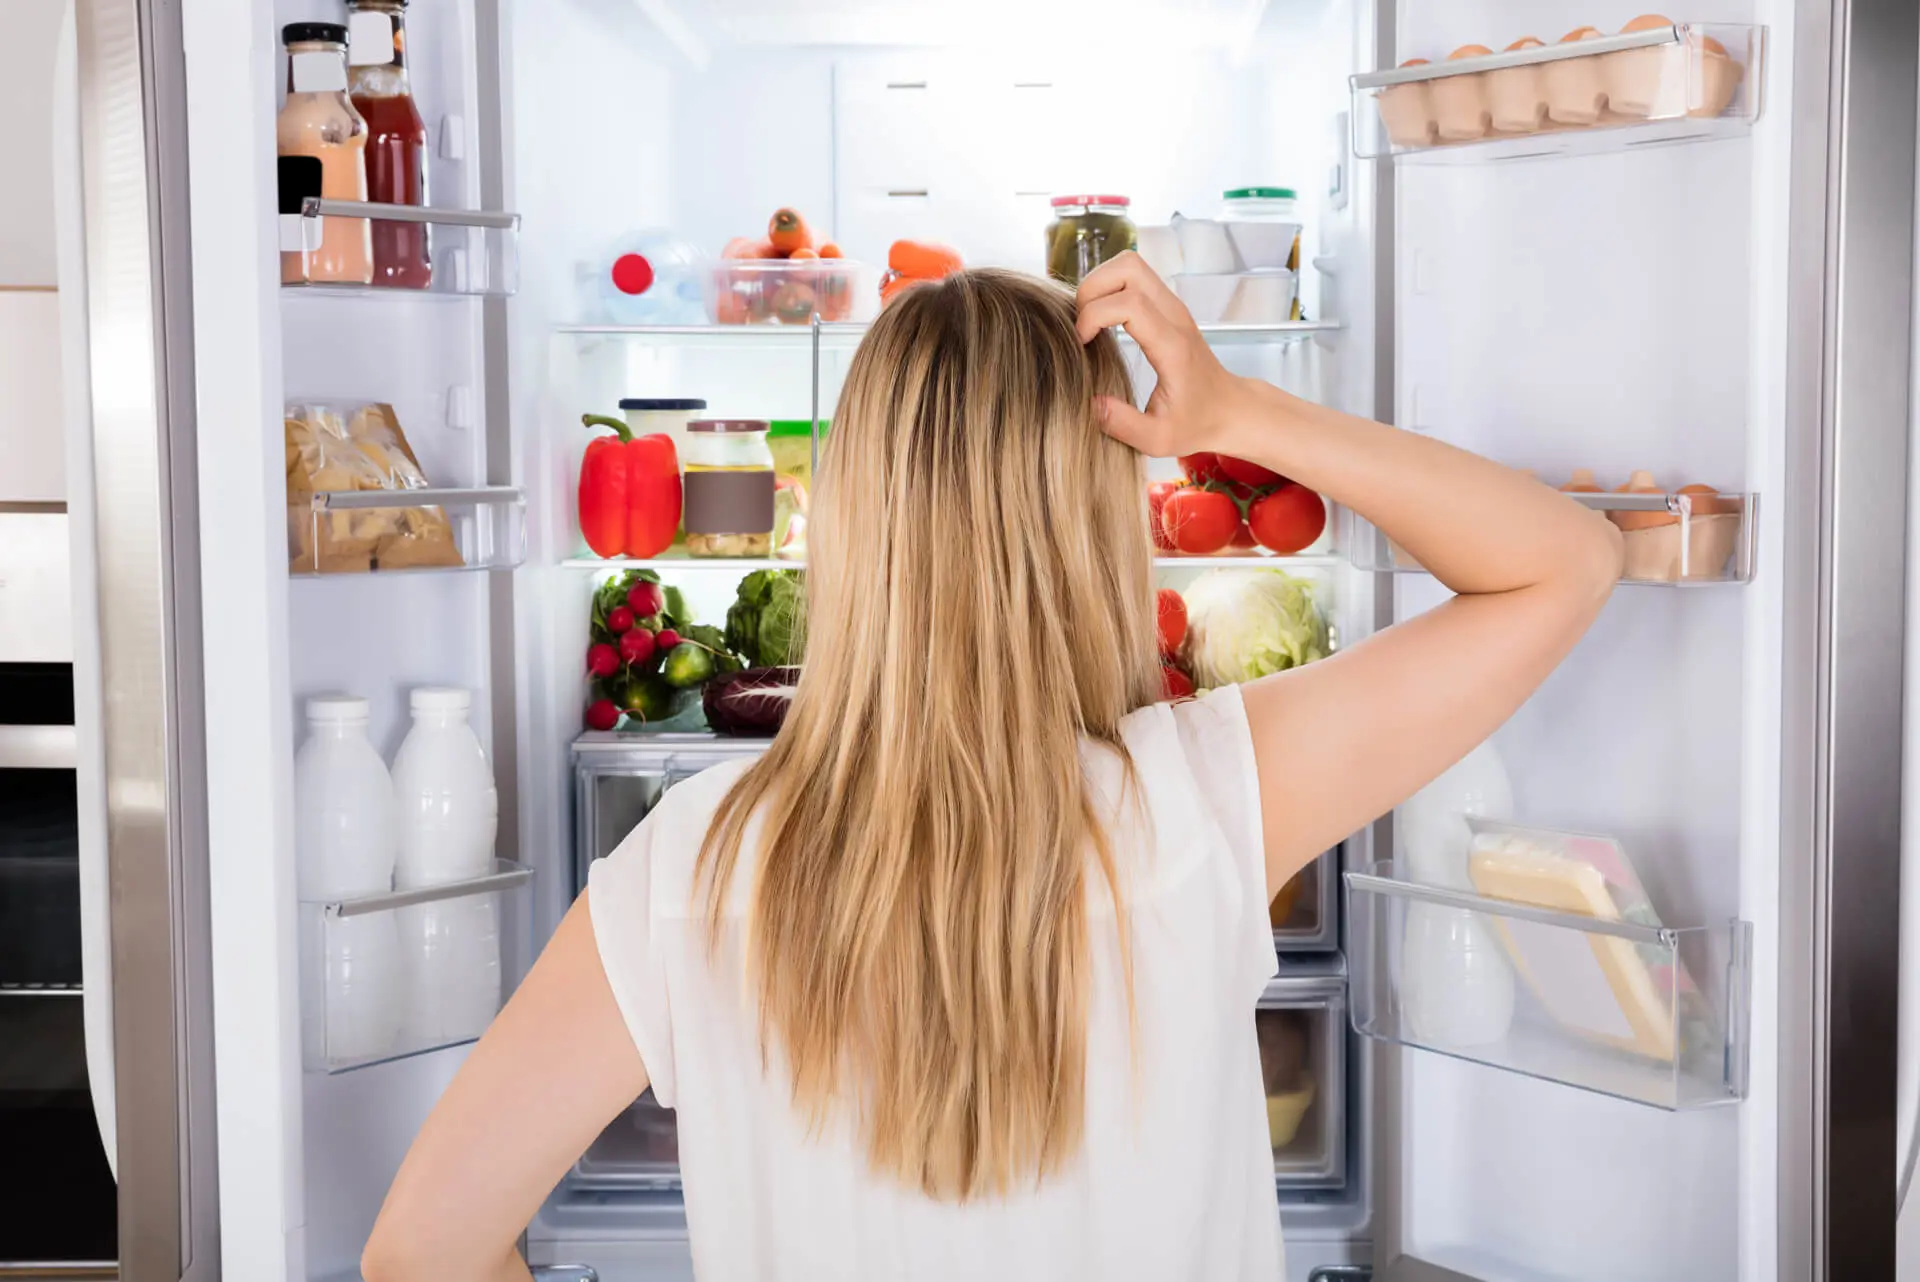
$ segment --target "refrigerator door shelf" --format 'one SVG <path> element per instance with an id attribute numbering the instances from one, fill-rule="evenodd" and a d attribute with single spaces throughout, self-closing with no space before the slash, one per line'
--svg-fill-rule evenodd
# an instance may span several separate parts
<path id="1" fill-rule="evenodd" d="M 1753 575 L 1758 524 L 1754 494 L 1654 493 L 1573 493 L 1568 496 L 1595 510 L 1606 512 L 1623 527 L 1625 561 L 1620 581 L 1623 585 L 1680 587 L 1749 582 Z M 1344 508 L 1340 513 L 1340 544 L 1356 569 L 1383 573 L 1426 573 L 1416 559 L 1358 513 Z"/>
<path id="2" fill-rule="evenodd" d="M 505 298 L 517 293 L 520 216 L 515 213 L 460 210 L 306 198 L 300 214 L 285 216 L 315 229 L 285 243 L 318 246 L 320 219 L 358 217 L 381 223 L 424 224 L 428 230 L 428 255 L 433 269 L 426 288 L 302 280 L 282 280 L 288 296 L 345 295 L 355 297 L 411 298 L 458 297 Z M 310 252 L 295 249 L 281 258 L 300 260 L 300 275 L 306 275 Z"/>
<path id="3" fill-rule="evenodd" d="M 1351 76 L 1353 151 L 1358 156 L 1469 163 L 1596 152 L 1745 135 L 1762 107 L 1764 28 L 1743 24 L 1681 24 L 1548 45 L 1539 43 L 1480 56 L 1433 61 Z"/>
<path id="4" fill-rule="evenodd" d="M 304 1059 L 308 1072 L 338 1074 L 476 1041 L 504 1001 L 502 943 L 516 935 L 515 917 L 526 916 L 532 868 L 499 858 L 487 873 L 458 881 L 330 901 L 304 901 L 299 905 Z"/>
<path id="5" fill-rule="evenodd" d="M 290 572 L 294 577 L 322 578 L 516 568 L 526 558 L 526 495 L 519 487 L 496 487 L 397 489 L 297 493 L 289 496 L 289 527 L 296 539 L 289 551 Z"/>
<path id="6" fill-rule="evenodd" d="M 1262 997 L 1255 1014 L 1267 1110 L 1268 1137 L 1273 1149 L 1276 1187 L 1284 1199 L 1289 1189 L 1336 1189 L 1345 1185 L 1348 1118 L 1344 981 L 1309 976 L 1296 978 L 1283 971 Z"/>
<path id="7" fill-rule="evenodd" d="M 1307 865 L 1284 887 L 1271 906 L 1276 949 L 1282 953 L 1316 953 L 1338 949 L 1338 898 L 1337 885 L 1340 862 L 1340 848 L 1335 848 Z"/>
<path id="8" fill-rule="evenodd" d="M 1378 1041 L 1423 1049 L 1671 1112 L 1737 1103 L 1746 1094 L 1751 927 L 1744 921 L 1673 928 L 1569 912 L 1404 880 L 1390 862 L 1346 875 L 1350 942 L 1352 1022 L 1355 1031 Z M 1511 970 L 1501 993 L 1485 981 L 1493 970 Z"/>

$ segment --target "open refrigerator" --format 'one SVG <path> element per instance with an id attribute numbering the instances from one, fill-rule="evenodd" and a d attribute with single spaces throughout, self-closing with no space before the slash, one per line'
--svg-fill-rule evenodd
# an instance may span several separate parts
<path id="1" fill-rule="evenodd" d="M 601 857 L 676 780 L 756 746 L 703 734 L 582 732 L 589 597 L 610 567 L 585 553 L 573 504 L 587 412 L 612 413 L 623 396 L 704 396 L 715 414 L 828 421 L 862 326 L 818 317 L 795 325 L 605 324 L 582 302 L 584 274 L 634 228 L 667 227 L 710 252 L 784 204 L 811 211 L 856 260 L 877 264 L 895 236 L 950 241 L 972 262 L 1039 270 L 1050 194 L 1122 189 L 1142 223 L 1203 209 L 1240 182 L 1292 182 L 1302 205 L 1301 319 L 1209 329 L 1229 366 L 1342 408 L 1459 443 L 1556 482 L 1589 467 L 1612 487 L 1637 469 L 1709 487 L 1704 501 L 1599 492 L 1584 500 L 1619 512 L 1673 512 L 1721 550 L 1624 583 L 1587 639 L 1494 740 L 1511 768 L 1517 822 L 1610 837 L 1631 850 L 1658 922 L 1604 921 L 1410 880 L 1391 815 L 1315 864 L 1278 936 L 1283 963 L 1255 1021 L 1292 1080 L 1272 1087 L 1276 1198 L 1292 1278 L 1656 1279 L 1892 1276 L 1900 698 L 1917 30 L 1899 1 L 1714 0 L 1582 50 L 1506 43 L 1628 23 L 1631 8 L 1595 1 L 1194 0 L 944 6 L 875 0 L 422 0 L 408 12 L 408 68 L 429 135 L 434 289 L 282 288 L 273 124 L 285 86 L 282 23 L 341 20 L 334 0 L 77 0 L 62 264 L 68 323 L 77 563 L 91 599 L 104 733 L 82 746 L 106 837 L 87 844 L 90 954 L 89 1017 L 122 1185 L 123 1277 L 347 1278 L 413 1132 L 461 1063 L 463 1037 L 424 1035 L 377 1056 L 316 1053 L 301 1033 L 327 995 L 303 983 L 303 951 L 325 923 L 459 897 L 495 903 L 509 992 Z M 500 792 L 498 863 L 470 884 L 341 902 L 301 902 L 293 863 L 293 759 L 306 697 L 345 690 L 371 699 L 373 743 L 390 753 L 404 731 L 410 686 L 465 686 Z M 1432 910 L 1466 915 L 1507 940 L 1528 930 L 1584 957 L 1633 953 L 1666 993 L 1667 1055 L 1623 1057 L 1556 1026 L 1540 989 L 1516 998 L 1528 1023 L 1491 1047 L 1445 1046 L 1408 1013 L 1407 923 Z M 445 512 L 461 562 L 394 573 L 301 573 L 288 535 L 394 499 L 288 494 L 281 422 L 289 405 L 391 404 L 432 487 L 403 501 Z M 554 1277 L 690 1277 L 671 1118 L 642 1099 L 585 1153 L 527 1229 L 527 1258 Z M 1286 568 L 1313 583 L 1342 645 L 1438 602 L 1444 591 L 1347 512 Z M 1640 112 L 1491 131 L 1459 97 L 1627 65 L 1660 68 Z M 701 619 L 725 610 L 744 564 L 661 562 Z M 1679 975 L 1705 994 L 1705 1032 L 1680 1028 Z M 1162 563 L 1162 581 L 1180 587 L 1217 559 Z"/>

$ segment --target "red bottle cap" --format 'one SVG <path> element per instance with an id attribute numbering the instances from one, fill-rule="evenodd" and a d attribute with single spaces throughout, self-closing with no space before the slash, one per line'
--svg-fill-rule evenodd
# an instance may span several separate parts
<path id="1" fill-rule="evenodd" d="M 635 253 L 626 253 L 615 259 L 611 271 L 613 285 L 623 293 L 630 295 L 641 295 L 651 288 L 655 279 L 654 268 L 645 256 Z"/>

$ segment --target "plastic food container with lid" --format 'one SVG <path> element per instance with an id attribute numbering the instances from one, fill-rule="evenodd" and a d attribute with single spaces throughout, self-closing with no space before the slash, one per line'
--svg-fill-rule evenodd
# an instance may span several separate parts
<path id="1" fill-rule="evenodd" d="M 878 312 L 878 273 L 872 267 L 847 259 L 724 259 L 713 264 L 706 273 L 706 302 L 709 318 L 718 325 L 770 324 L 810 325 L 816 318 L 824 323 L 870 321 Z"/>
<path id="2" fill-rule="evenodd" d="M 769 447 L 778 475 L 793 477 L 811 489 L 814 460 L 814 424 L 810 419 L 795 420 L 771 420 L 769 428 Z M 819 422 L 819 433 L 823 449 L 830 424 L 826 419 Z"/>
<path id="3" fill-rule="evenodd" d="M 765 420 L 735 419 L 705 419 L 688 422 L 682 459 L 683 523 L 688 554 L 700 557 L 770 557 L 775 517 L 775 464 L 768 438 L 770 423 Z"/>
<path id="4" fill-rule="evenodd" d="M 1296 193 L 1293 188 L 1256 186 L 1230 189 L 1222 193 L 1222 218 L 1226 225 L 1228 238 L 1241 266 L 1250 270 L 1279 270 L 1298 271 L 1301 225 L 1296 210 Z"/>
<path id="5" fill-rule="evenodd" d="M 700 398 L 625 398 L 618 403 L 623 418 L 634 436 L 665 434 L 673 440 L 677 454 L 685 453 L 686 425 L 707 409 L 707 400 Z"/>
<path id="6" fill-rule="evenodd" d="M 1045 237 L 1048 275 L 1068 285 L 1077 285 L 1100 264 L 1136 247 L 1137 233 L 1130 216 L 1130 198 L 1116 195 L 1073 195 L 1055 197 L 1051 202 L 1054 217 Z"/>

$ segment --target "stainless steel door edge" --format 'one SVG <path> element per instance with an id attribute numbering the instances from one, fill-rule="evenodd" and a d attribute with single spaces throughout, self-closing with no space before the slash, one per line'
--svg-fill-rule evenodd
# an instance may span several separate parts
<path id="1" fill-rule="evenodd" d="M 1907 457 L 1919 13 L 1911 0 L 1804 0 L 1796 9 L 1790 189 L 1786 475 L 1794 481 L 1784 507 L 1784 601 L 1780 881 L 1777 1250 L 1781 1278 L 1891 1278 L 1895 1270 L 1895 1085 Z"/>
<path id="2" fill-rule="evenodd" d="M 186 182 L 184 68 L 180 6 L 149 0 L 78 0 L 77 19 L 96 539 L 113 963 L 121 1276 L 133 1282 L 218 1276 L 208 944 L 199 563 Z"/>

